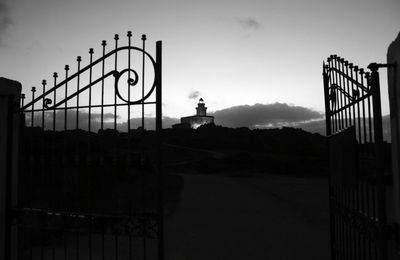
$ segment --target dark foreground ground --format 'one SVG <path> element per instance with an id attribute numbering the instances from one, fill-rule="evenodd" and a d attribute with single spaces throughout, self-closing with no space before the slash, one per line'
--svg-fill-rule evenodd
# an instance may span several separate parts
<path id="1" fill-rule="evenodd" d="M 327 179 L 313 177 L 301 178 L 290 176 L 266 175 L 250 178 L 237 178 L 220 176 L 185 174 L 181 199 L 174 212 L 165 218 L 166 248 L 166 260 L 225 259 L 329 259 L 329 225 L 328 202 L 328 186 Z"/>

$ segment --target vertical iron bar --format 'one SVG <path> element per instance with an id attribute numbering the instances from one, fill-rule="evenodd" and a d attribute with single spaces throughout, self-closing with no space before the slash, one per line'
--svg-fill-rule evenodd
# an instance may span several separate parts
<path id="1" fill-rule="evenodd" d="M 117 95 L 115 90 L 114 92 L 114 130 L 118 129 L 117 128 Z M 115 39 L 115 51 L 118 47 L 119 34 L 115 34 L 114 41 Z M 118 67 L 117 62 L 117 52 L 115 52 L 115 70 L 116 72 Z"/>
<path id="2" fill-rule="evenodd" d="M 56 154 L 57 150 L 56 143 L 56 111 L 57 111 L 54 105 L 56 104 L 56 90 L 55 86 L 57 85 L 57 80 L 58 76 L 57 72 L 53 72 L 53 85 L 54 83 L 53 90 L 54 88 L 53 95 L 53 99 L 52 103 L 53 105 L 52 132 L 53 130 L 51 141 L 51 178 L 52 186 L 54 187 L 57 185 L 56 180 L 56 172 L 57 172 L 56 168 L 58 163 L 57 162 Z M 53 209 L 57 207 L 56 205 L 59 204 L 55 201 L 58 200 L 53 198 L 51 200 L 51 206 Z M 53 259 L 55 259 L 55 246 L 53 245 L 52 247 Z"/>
<path id="3" fill-rule="evenodd" d="M 78 73 L 79 73 L 77 77 L 77 93 L 79 93 L 80 88 L 80 65 L 82 60 L 81 56 L 79 56 L 77 57 L 78 67 Z M 76 129 L 79 129 L 79 94 L 77 96 L 77 101 L 76 118 Z"/>
<path id="4" fill-rule="evenodd" d="M 340 75 L 340 81 L 341 95 L 340 99 L 341 99 L 342 108 L 344 108 L 346 104 L 346 98 L 345 94 L 346 90 L 345 83 L 345 79 L 343 75 L 341 74 Z M 343 128 L 347 128 L 347 112 L 345 108 L 343 111 Z M 344 73 L 344 60 L 342 57 L 339 61 L 339 68 L 341 73 L 343 73 Z"/>
<path id="5" fill-rule="evenodd" d="M 44 127 L 45 123 L 45 97 L 44 95 L 46 87 L 46 80 L 42 80 L 43 91 L 42 106 L 42 129 L 45 130 L 45 125 Z"/>
<path id="6" fill-rule="evenodd" d="M 132 32 L 130 31 L 129 30 L 127 34 L 128 40 L 128 75 L 128 79 L 130 79 L 131 73 L 130 68 L 131 70 L 131 42 Z M 128 102 L 128 134 L 130 134 L 131 125 L 130 118 L 131 120 L 130 111 L 130 105 Z M 130 91 L 130 86 L 129 81 L 127 85 L 128 89 L 128 101 L 130 101 L 131 92 Z"/>
<path id="7" fill-rule="evenodd" d="M 371 104 L 371 97 L 368 97 L 367 101 L 368 103 L 368 116 L 369 134 L 369 143 L 371 144 L 373 143 L 373 139 L 372 135 L 373 129 L 372 117 L 371 110 L 372 109 Z M 371 73 L 367 72 L 365 74 L 367 88 L 370 89 L 370 74 Z"/>
<path id="8" fill-rule="evenodd" d="M 102 73 L 101 90 L 101 130 L 105 129 L 104 128 L 104 81 L 105 63 L 105 59 L 103 59 L 102 62 Z M 104 58 L 105 54 L 106 41 L 104 39 L 102 42 L 103 50 L 102 54 L 102 58 Z"/>
<path id="9" fill-rule="evenodd" d="M 323 64 L 323 78 L 324 90 L 325 104 L 325 108 L 326 128 L 326 136 L 330 136 L 332 134 L 331 129 L 331 113 L 330 108 L 329 89 L 329 84 L 328 65 Z"/>
<path id="10" fill-rule="evenodd" d="M 57 104 L 56 103 L 56 89 L 55 87 L 57 83 L 57 79 L 58 75 L 57 72 L 55 72 L 53 73 L 54 83 L 54 88 L 53 105 Z M 56 127 L 56 109 L 54 105 L 53 112 L 53 131 L 55 131 Z"/>
<path id="11" fill-rule="evenodd" d="M 92 159 L 93 161 L 92 154 L 92 144 L 89 135 L 88 150 L 88 155 L 87 159 L 88 165 L 88 179 L 89 201 L 89 207 L 91 212 L 93 212 L 92 195 L 91 179 L 92 173 Z M 92 80 L 93 55 L 94 51 L 93 48 L 89 48 L 90 59 L 89 80 L 90 87 L 89 88 L 89 98 L 88 119 L 88 131 L 90 134 L 91 130 L 91 121 L 92 91 L 92 86 L 91 88 Z M 88 249 L 89 260 L 92 260 L 92 238 L 93 224 L 93 220 L 91 217 L 90 221 L 90 225 L 88 239 L 89 248 Z"/>
<path id="12" fill-rule="evenodd" d="M 335 89 L 337 78 L 337 74 L 335 64 L 336 56 L 334 56 L 332 60 L 332 79 L 331 88 L 333 92 L 332 95 L 333 99 L 334 97 L 333 107 L 334 115 L 335 127 L 334 132 L 337 132 L 338 130 L 338 123 L 339 123 L 337 111 L 337 106 L 338 102 L 337 95 L 337 90 Z"/>
<path id="13" fill-rule="evenodd" d="M 92 95 L 92 86 L 91 88 L 92 80 L 92 69 L 93 55 L 94 51 L 93 48 L 91 48 L 89 49 L 90 59 L 89 77 L 89 102 L 88 107 L 89 105 L 88 112 L 88 131 L 90 134 L 91 130 L 91 111 L 92 99 L 91 101 Z"/>
<path id="14" fill-rule="evenodd" d="M 337 130 L 342 130 L 342 126 L 341 121 L 342 123 L 341 111 L 338 111 L 341 107 L 340 99 L 339 94 L 340 96 L 338 87 L 339 85 L 339 74 L 337 70 L 338 70 L 337 61 L 339 58 L 340 57 L 335 57 L 334 61 L 335 75 L 335 86 L 336 84 L 335 98 L 336 102 L 335 103 L 336 116 L 337 122 Z"/>
<path id="15" fill-rule="evenodd" d="M 341 101 L 342 101 L 341 97 L 341 93 L 340 88 L 341 88 L 340 84 L 341 76 L 339 72 L 340 69 L 338 65 L 338 60 L 339 62 L 340 57 L 338 57 L 335 59 L 336 79 L 336 86 L 337 90 L 336 92 L 337 96 L 336 100 L 337 104 L 337 110 L 339 110 L 341 111 L 338 111 L 339 121 L 339 129 L 341 130 L 343 129 L 343 125 L 342 123 L 343 117 L 341 109 L 342 105 Z"/>
<path id="16" fill-rule="evenodd" d="M 365 102 L 365 98 L 362 99 L 362 104 L 363 122 L 363 139 L 365 146 L 367 143 L 367 130 L 366 119 Z M 364 70 L 362 69 L 360 69 L 360 83 L 363 87 L 364 85 Z M 364 96 L 366 94 L 363 88 L 362 90 L 361 90 L 363 94 L 361 95 Z"/>
<path id="17" fill-rule="evenodd" d="M 330 69 L 329 75 L 328 92 L 330 99 L 329 105 L 331 113 L 331 131 L 332 133 L 335 132 L 336 127 L 335 123 L 335 119 L 333 99 L 332 87 L 334 74 L 333 67 L 332 63 L 333 55 L 331 55 L 328 61 L 329 71 Z"/>
<path id="18" fill-rule="evenodd" d="M 162 42 L 157 40 L 156 45 L 156 71 L 155 75 L 157 84 L 156 91 L 156 121 L 157 143 L 157 163 L 158 185 L 158 190 L 157 194 L 158 198 L 158 234 L 158 260 L 164 260 L 164 235 L 163 216 L 164 212 L 163 205 L 164 201 L 163 196 L 163 185 L 164 180 L 162 168 L 162 130 Z"/>
<path id="19" fill-rule="evenodd" d="M 67 105 L 67 101 L 65 101 L 64 108 L 64 131 L 68 130 L 67 129 L 67 109 L 68 111 Z M 65 84 L 65 99 L 67 98 L 68 94 L 68 81 L 66 81 Z M 68 76 L 69 66 L 67 65 L 65 65 L 65 80 L 67 80 Z"/>
<path id="20" fill-rule="evenodd" d="M 343 72 L 346 76 L 347 77 L 343 77 L 343 85 L 345 86 L 345 90 L 347 94 L 344 98 L 345 98 L 345 106 L 347 106 L 351 103 L 350 94 L 350 89 L 349 74 L 348 68 L 347 66 L 349 63 L 346 59 L 343 63 Z M 346 127 L 350 127 L 351 125 L 351 110 L 349 106 L 347 109 L 346 107 Z"/>
<path id="21" fill-rule="evenodd" d="M 145 128 L 145 121 L 144 116 L 145 118 L 144 107 L 144 99 L 143 101 L 144 96 L 145 80 L 145 46 L 146 36 L 147 35 L 143 34 L 141 40 L 142 38 L 142 50 L 143 48 L 142 57 L 142 130 L 146 129 Z"/>
<path id="22" fill-rule="evenodd" d="M 352 109 L 353 115 L 353 124 L 355 128 L 357 128 L 356 121 L 356 110 L 355 103 L 358 99 L 357 91 L 357 87 L 358 86 L 354 87 L 354 79 L 355 81 L 353 74 L 353 64 L 351 63 L 349 63 L 351 81 L 351 85 L 353 101 Z"/>
<path id="23" fill-rule="evenodd" d="M 142 187 L 143 191 L 143 221 L 144 228 L 143 241 L 143 249 L 144 259 L 148 258 L 147 257 L 147 249 L 146 251 L 147 245 L 147 218 L 146 209 L 147 211 L 146 204 L 146 185 L 147 187 L 146 179 L 146 175 L 144 171 L 143 171 L 142 175 L 143 181 Z M 143 132 L 145 128 L 144 121 L 144 99 L 143 101 L 144 95 L 145 75 L 145 56 L 144 51 L 145 53 L 145 46 L 146 36 L 144 33 L 141 38 L 142 40 L 142 51 L 143 49 L 142 56 L 142 107 L 142 119 L 141 117 L 142 123 L 142 130 Z"/>
<path id="24" fill-rule="evenodd" d="M 357 102 L 357 127 L 358 137 L 357 139 L 360 144 L 362 143 L 361 130 L 361 122 L 360 105 L 358 100 Z M 358 66 L 354 66 L 353 68 L 355 73 L 355 79 L 357 83 L 358 84 L 359 84 L 358 75 L 358 70 L 359 72 Z M 360 86 L 356 86 L 359 99 L 362 95 L 361 89 L 358 87 Z"/>
<path id="25" fill-rule="evenodd" d="M 31 126 L 33 129 L 34 125 L 34 107 L 35 103 L 34 105 L 33 101 L 35 98 L 36 87 L 32 87 L 31 89 L 32 95 L 32 105 L 31 120 Z"/>

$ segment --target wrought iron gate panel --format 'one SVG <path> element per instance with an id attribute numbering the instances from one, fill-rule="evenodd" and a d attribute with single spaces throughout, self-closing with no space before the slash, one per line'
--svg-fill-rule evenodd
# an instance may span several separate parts
<path id="1" fill-rule="evenodd" d="M 53 74 L 52 87 L 47 89 L 47 81 L 43 79 L 41 89 L 32 86 L 30 102 L 26 102 L 27 97 L 22 94 L 20 114 L 24 119 L 20 162 L 18 207 L 13 209 L 14 224 L 18 227 L 18 249 L 20 259 L 122 259 L 163 259 L 163 237 L 162 214 L 163 210 L 161 156 L 161 42 L 156 42 L 156 59 L 145 50 L 146 36 L 142 35 L 140 48 L 132 45 L 132 32 L 127 32 L 127 46 L 119 46 L 119 35 L 114 36 L 114 48 L 106 54 L 107 41 L 102 41 L 102 50 L 99 58 L 94 61 L 94 50 L 90 48 L 88 65 L 82 66 L 82 57 L 78 56 L 76 60 L 76 72 L 70 75 L 70 67 L 66 64 L 63 75 Z M 145 116 L 145 109 L 151 112 L 152 123 Z"/>
<path id="2" fill-rule="evenodd" d="M 382 122 L 379 83 L 379 76 L 376 69 L 370 68 L 372 72 L 367 72 L 344 59 L 332 54 L 323 65 L 323 70 L 327 134 L 329 141 L 330 175 L 331 251 L 332 259 L 387 259 L 387 236 L 385 194 L 385 174 L 390 174 L 389 170 L 385 168 L 383 154 L 384 144 L 382 134 Z"/>

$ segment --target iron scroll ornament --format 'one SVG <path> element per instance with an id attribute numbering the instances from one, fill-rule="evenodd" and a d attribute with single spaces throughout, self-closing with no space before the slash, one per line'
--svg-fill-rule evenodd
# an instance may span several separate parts
<path id="1" fill-rule="evenodd" d="M 114 71 L 113 76 L 115 77 L 115 81 L 114 86 L 116 95 L 123 101 L 129 104 L 139 104 L 145 101 L 153 92 L 155 88 L 156 84 L 155 85 L 156 79 L 156 75 L 154 78 L 153 84 L 151 88 L 147 94 L 140 99 L 135 101 L 131 101 L 124 98 L 122 96 L 119 90 L 118 84 L 121 76 L 125 73 L 129 72 L 133 73 L 134 77 L 135 78 L 130 77 L 127 81 L 129 87 L 132 87 L 138 84 L 139 78 L 138 74 L 135 70 L 127 68 L 121 71 Z M 154 68 L 155 70 L 155 63 L 153 63 Z"/>
<path id="2" fill-rule="evenodd" d="M 127 81 L 129 87 L 132 87 L 138 84 L 139 78 L 138 73 L 134 70 L 130 68 L 127 68 L 120 71 L 114 71 L 115 82 L 114 85 L 116 95 L 123 101 L 131 105 L 135 104 L 139 104 L 145 101 L 153 92 L 156 86 L 156 82 L 157 72 L 154 76 L 152 86 L 146 95 L 144 96 L 140 99 L 135 101 L 131 101 L 124 98 L 122 96 L 119 90 L 118 85 L 120 78 L 123 74 L 129 72 L 133 73 L 134 77 L 134 78 L 129 77 Z M 156 67 L 156 63 L 150 54 L 145 51 L 144 50 L 133 47 L 134 49 L 139 51 L 145 54 L 150 60 L 153 66 L 153 70 L 156 72 Z"/>

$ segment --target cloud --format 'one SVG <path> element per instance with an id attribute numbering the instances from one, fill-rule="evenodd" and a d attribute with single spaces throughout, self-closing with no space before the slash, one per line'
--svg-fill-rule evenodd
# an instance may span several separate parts
<path id="1" fill-rule="evenodd" d="M 3 2 L 0 2 L 0 47 L 4 46 L 4 33 L 13 22 L 11 18 L 10 11 L 9 7 Z"/>
<path id="2" fill-rule="evenodd" d="M 261 23 L 260 23 L 256 20 L 252 18 L 240 19 L 242 18 L 237 18 L 237 22 L 238 22 L 240 26 L 246 30 L 256 30 L 260 28 L 261 27 Z"/>
<path id="3" fill-rule="evenodd" d="M 272 104 L 257 104 L 250 106 L 248 105 L 236 106 L 217 111 L 209 115 L 214 115 L 216 124 L 229 127 L 238 127 L 261 128 L 287 126 L 293 126 L 299 123 L 322 118 L 324 115 L 309 108 L 298 106 L 291 106 L 285 103 L 274 103 Z"/>
<path id="4" fill-rule="evenodd" d="M 191 91 L 188 96 L 189 99 L 198 99 L 200 96 L 201 95 L 199 91 Z"/>

